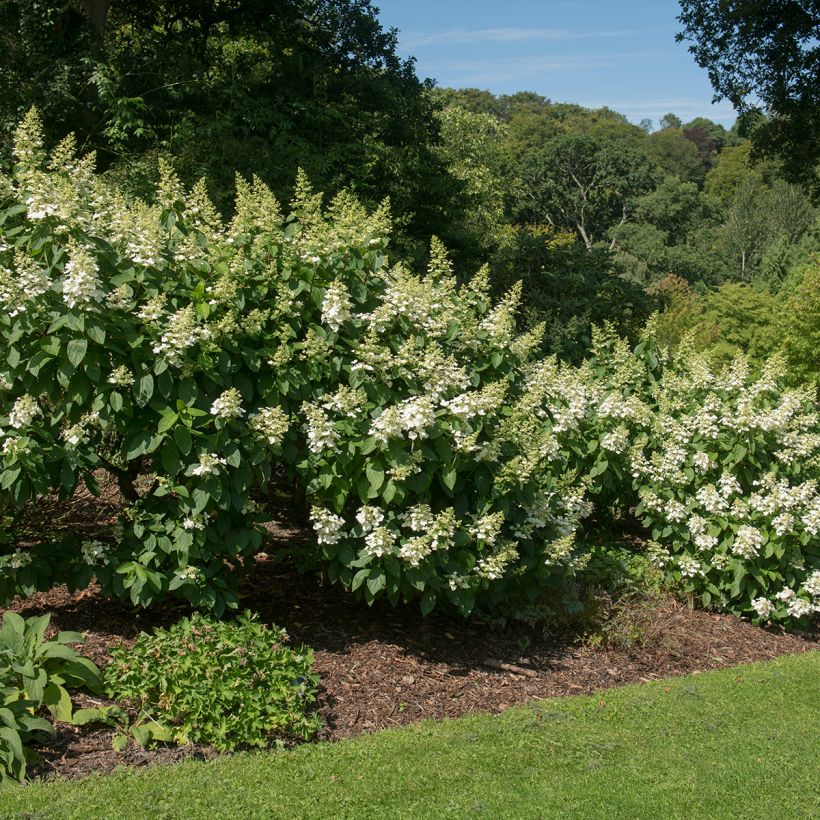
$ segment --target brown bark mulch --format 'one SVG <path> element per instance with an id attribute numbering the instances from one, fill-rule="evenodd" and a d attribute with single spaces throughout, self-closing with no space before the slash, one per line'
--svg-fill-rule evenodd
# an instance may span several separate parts
<path id="1" fill-rule="evenodd" d="M 263 621 L 285 627 L 293 644 L 306 644 L 315 650 L 315 669 L 322 678 L 318 708 L 325 724 L 319 739 L 330 741 L 430 718 L 456 717 L 475 712 L 501 712 L 510 706 L 539 698 L 591 693 L 616 686 L 768 659 L 818 648 L 817 638 L 761 629 L 732 617 L 695 610 L 671 599 L 626 610 L 613 633 L 617 638 L 604 645 L 545 634 L 540 628 L 515 625 L 500 630 L 475 622 L 456 622 L 434 615 L 423 618 L 415 609 L 368 608 L 337 587 L 323 586 L 315 575 L 298 575 L 290 565 L 267 561 L 244 588 L 241 605 L 258 612 Z M 102 666 L 108 661 L 110 648 L 158 625 L 169 625 L 186 612 L 172 604 L 145 612 L 101 598 L 93 588 L 72 594 L 63 587 L 14 602 L 11 608 L 25 616 L 51 611 L 53 628 L 83 631 L 88 637 L 82 651 Z M 111 748 L 112 728 L 58 726 L 58 735 L 40 749 L 44 761 L 35 771 L 36 776 L 80 777 L 120 766 L 174 761 L 186 756 L 211 757 L 210 749 L 168 747 L 145 751 L 132 743 L 121 753 Z M 79 696 L 80 706 L 100 704 L 87 696 Z"/>

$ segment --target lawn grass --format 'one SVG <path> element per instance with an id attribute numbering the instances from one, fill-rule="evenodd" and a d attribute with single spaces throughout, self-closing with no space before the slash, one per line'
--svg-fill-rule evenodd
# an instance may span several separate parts
<path id="1" fill-rule="evenodd" d="M 478 715 L 456 720 L 423 723 L 334 744 L 304 746 L 292 752 L 243 754 L 206 762 L 186 762 L 73 782 L 57 782 L 0 788 L 0 818 L 223 818 L 384 817 L 789 818 L 819 817 L 820 652 L 768 662 L 615 690 L 597 696 L 544 700 L 494 716 Z"/>

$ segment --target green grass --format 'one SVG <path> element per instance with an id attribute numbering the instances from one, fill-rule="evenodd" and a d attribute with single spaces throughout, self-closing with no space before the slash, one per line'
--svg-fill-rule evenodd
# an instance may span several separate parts
<path id="1" fill-rule="evenodd" d="M 818 741 L 820 737 L 820 652 L 753 665 L 615 690 L 596 696 L 545 700 L 495 716 L 482 715 L 441 722 L 427 722 L 339 743 L 305 746 L 291 752 L 237 755 L 207 762 L 187 762 L 71 782 L 57 782 L 0 788 L 0 818 L 153 818 L 386 817 L 490 817 L 667 818 L 682 817 L 795 818 L 820 816 Z"/>

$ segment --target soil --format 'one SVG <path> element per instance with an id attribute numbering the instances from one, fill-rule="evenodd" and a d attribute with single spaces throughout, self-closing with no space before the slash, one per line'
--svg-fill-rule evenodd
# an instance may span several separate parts
<path id="1" fill-rule="evenodd" d="M 425 719 L 461 716 L 473 712 L 498 713 L 515 704 L 542 698 L 599 692 L 611 687 L 747 663 L 818 648 L 818 637 L 758 628 L 730 616 L 698 611 L 670 598 L 628 608 L 613 622 L 608 643 L 544 634 L 543 629 L 517 624 L 496 630 L 485 624 L 457 622 L 433 615 L 425 618 L 412 608 L 366 607 L 338 588 L 322 584 L 319 575 L 299 575 L 291 564 L 266 560 L 243 590 L 241 606 L 257 611 L 263 621 L 285 627 L 293 644 L 307 644 L 315 651 L 315 669 L 322 678 L 318 708 L 325 724 L 318 739 L 330 741 Z M 82 651 L 101 666 L 108 661 L 110 648 L 158 625 L 169 625 L 187 611 L 173 603 L 146 612 L 101 597 L 94 587 L 72 594 L 64 587 L 14 601 L 10 608 L 25 616 L 51 611 L 52 628 L 78 630 L 88 636 Z M 77 778 L 115 768 L 214 755 L 211 749 L 187 746 L 144 750 L 131 743 L 123 752 L 112 749 L 113 729 L 57 725 L 57 735 L 38 749 L 44 761 L 31 772 L 36 777 Z M 278 541 L 283 548 L 301 533 L 280 531 Z M 99 705 L 105 701 L 79 695 L 79 706 Z"/>

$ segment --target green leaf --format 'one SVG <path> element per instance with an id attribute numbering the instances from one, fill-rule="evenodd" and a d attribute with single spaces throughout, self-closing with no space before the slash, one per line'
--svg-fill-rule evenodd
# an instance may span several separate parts
<path id="1" fill-rule="evenodd" d="M 391 478 L 387 483 L 382 493 L 382 498 L 385 503 L 390 504 L 396 496 L 397 489 L 395 484 Z"/>
<path id="2" fill-rule="evenodd" d="M 368 462 L 365 469 L 365 473 L 369 483 L 370 491 L 370 497 L 374 497 L 378 491 L 382 486 L 384 482 L 385 474 L 383 466 L 378 463 Z"/>
<path id="3" fill-rule="evenodd" d="M 445 488 L 451 491 L 454 489 L 457 479 L 457 471 L 454 469 L 446 469 L 440 474 L 441 481 Z"/>
<path id="4" fill-rule="evenodd" d="M 186 427 L 179 425 L 174 428 L 173 434 L 175 441 L 181 453 L 186 455 L 190 452 L 192 445 L 192 437 L 190 432 Z"/>
<path id="5" fill-rule="evenodd" d="M 160 458 L 163 469 L 169 477 L 173 477 L 177 475 L 182 466 L 181 461 L 177 447 L 172 440 L 166 439 L 160 452 Z"/>
<path id="6" fill-rule="evenodd" d="M 112 748 L 117 752 L 123 752 L 128 747 L 129 741 L 128 735 L 121 733 L 115 733 L 112 739 Z"/>
<path id="7" fill-rule="evenodd" d="M 126 459 L 131 460 L 138 458 L 146 452 L 153 438 L 152 433 L 148 431 L 139 431 L 130 438 L 126 445 Z"/>
<path id="8" fill-rule="evenodd" d="M 55 683 L 49 683 L 45 689 L 43 697 L 43 702 L 47 707 L 55 720 L 66 723 L 72 722 L 72 702 L 68 692 L 64 687 Z"/>
<path id="9" fill-rule="evenodd" d="M 139 381 L 136 390 L 136 396 L 135 396 L 137 403 L 140 407 L 144 407 L 152 397 L 154 390 L 154 380 L 152 374 L 144 374 Z"/>
<path id="10" fill-rule="evenodd" d="M 157 427 L 157 433 L 163 433 L 170 429 L 177 422 L 179 415 L 169 408 L 165 408 L 163 412 Z"/>
<path id="11" fill-rule="evenodd" d="M 144 748 L 154 742 L 171 742 L 174 738 L 173 730 L 153 721 L 152 723 L 132 727 L 131 732 L 136 742 Z"/>
<path id="12" fill-rule="evenodd" d="M 375 596 L 379 592 L 385 588 L 386 584 L 386 575 L 383 569 L 379 568 L 373 568 L 370 572 L 367 582 L 367 587 L 371 594 Z"/>
<path id="13" fill-rule="evenodd" d="M 128 717 L 127 712 L 120 707 L 114 706 L 107 707 L 87 708 L 78 710 L 74 713 L 71 723 L 76 726 L 81 726 L 99 722 L 110 726 L 127 725 L 128 721 Z"/>
<path id="14" fill-rule="evenodd" d="M 88 345 L 87 339 L 83 338 L 79 339 L 73 339 L 68 342 L 66 350 L 69 362 L 75 367 L 79 365 L 85 357 Z"/>
<path id="15" fill-rule="evenodd" d="M 434 591 L 427 589 L 421 597 L 420 606 L 422 614 L 426 616 L 435 608 L 437 595 Z"/>
<path id="16" fill-rule="evenodd" d="M 86 323 L 86 333 L 91 340 L 99 344 L 104 344 L 106 337 L 106 331 L 104 325 L 99 320 L 93 319 L 89 319 Z"/>

